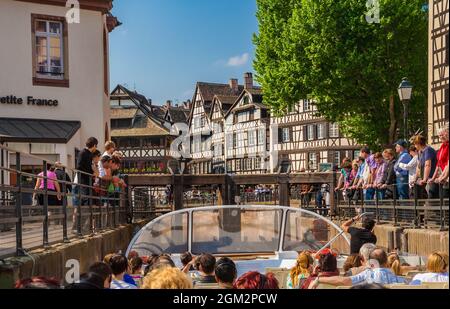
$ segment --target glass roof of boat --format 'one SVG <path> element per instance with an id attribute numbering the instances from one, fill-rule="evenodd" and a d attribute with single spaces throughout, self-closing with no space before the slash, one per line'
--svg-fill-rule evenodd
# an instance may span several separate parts
<path id="1" fill-rule="evenodd" d="M 136 234 L 128 247 L 127 254 L 134 250 L 141 256 L 148 256 L 152 254 L 180 254 L 188 251 L 194 254 L 200 254 L 205 252 L 215 254 L 269 254 L 277 252 L 310 250 L 317 251 L 325 247 L 338 248 L 340 253 L 349 253 L 349 240 L 338 226 L 328 219 L 317 214 L 303 209 L 277 206 L 213 206 L 197 208 L 185 209 L 167 214 L 157 218 L 149 223 Z"/>

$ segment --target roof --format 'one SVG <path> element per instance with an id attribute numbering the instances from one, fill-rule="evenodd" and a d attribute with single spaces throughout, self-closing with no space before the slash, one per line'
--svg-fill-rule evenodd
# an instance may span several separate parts
<path id="1" fill-rule="evenodd" d="M 226 118 L 234 109 L 234 111 L 238 111 L 247 109 L 254 106 L 254 107 L 264 109 L 268 109 L 268 107 L 267 106 L 263 104 L 263 93 L 261 88 L 259 87 L 254 87 L 249 89 L 245 89 L 239 96 L 236 100 L 231 107 L 229 107 L 227 111 L 224 111 Z M 252 102 L 248 105 L 241 107 L 238 108 L 236 107 L 241 99 L 246 94 L 252 95 L 251 96 L 251 100 Z"/>
<path id="2" fill-rule="evenodd" d="M 132 91 L 121 85 L 117 85 L 115 89 L 112 91 L 111 96 L 114 96 L 116 92 L 121 91 L 127 95 L 140 111 L 152 121 L 155 125 L 160 127 L 160 129 L 165 130 L 167 129 L 164 126 L 165 120 L 163 119 L 164 113 L 161 115 L 162 111 L 162 107 L 158 106 L 151 105 L 147 98 L 140 94 L 135 91 Z"/>
<path id="3" fill-rule="evenodd" d="M 147 119 L 146 124 L 144 127 L 139 127 L 123 129 L 113 129 L 111 132 L 111 136 L 114 137 L 120 137 L 141 136 L 163 136 L 170 135 L 170 132 L 166 129 L 160 126 L 153 121 L 149 119 Z"/>
<path id="4" fill-rule="evenodd" d="M 229 84 L 208 83 L 204 82 L 198 82 L 197 85 L 203 97 L 204 101 L 212 101 L 215 95 L 222 96 L 239 96 L 240 93 L 244 90 L 244 86 L 240 85 L 238 87 L 237 91 L 233 91 Z"/>
<path id="5" fill-rule="evenodd" d="M 160 120 L 164 120 L 164 119 L 166 112 L 166 108 L 163 106 L 158 106 L 152 105 L 152 109 L 153 115 L 160 119 Z"/>
<path id="6" fill-rule="evenodd" d="M 127 119 L 134 118 L 138 110 L 137 108 L 112 108 L 110 111 L 111 120 L 112 119 Z"/>
<path id="7" fill-rule="evenodd" d="M 169 107 L 167 111 L 171 119 L 172 123 L 187 123 L 188 118 L 189 116 L 190 110 L 183 107 Z"/>
<path id="8" fill-rule="evenodd" d="M 81 121 L 62 121 L 54 120 L 34 119 L 12 118 L 0 118 L 0 141 L 11 142 L 24 142 L 47 143 L 68 143 L 81 127 Z"/>

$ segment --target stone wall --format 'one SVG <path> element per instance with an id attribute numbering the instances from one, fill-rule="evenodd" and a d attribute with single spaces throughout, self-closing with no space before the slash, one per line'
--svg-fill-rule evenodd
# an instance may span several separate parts
<path id="1" fill-rule="evenodd" d="M 80 273 L 84 273 L 92 263 L 102 260 L 105 255 L 121 250 L 125 252 L 135 232 L 146 223 L 141 222 L 132 225 L 122 226 L 114 230 L 105 232 L 101 234 L 91 237 L 86 237 L 82 239 L 74 239 L 68 244 L 63 244 L 55 246 L 47 250 L 42 249 L 30 252 L 30 256 L 9 258 L 0 263 L 0 288 L 11 288 L 16 280 L 36 276 L 52 277 L 64 279 L 69 268 L 65 268 L 67 261 L 72 260 L 78 260 L 80 267 Z"/>
<path id="2" fill-rule="evenodd" d="M 441 251 L 449 253 L 449 231 L 441 232 L 436 230 L 422 229 L 407 229 L 390 225 L 380 225 L 382 224 L 376 226 L 374 232 L 377 237 L 377 244 L 389 251 L 399 248 L 402 252 L 406 252 L 410 254 L 426 257 L 431 253 L 437 251 Z M 335 242 L 333 247 L 343 253 L 347 253 L 347 246 L 342 236 Z M 331 232 L 329 237 L 334 237 L 336 232 Z M 340 225 L 342 223 L 335 221 L 336 224 Z M 350 235 L 346 235 L 350 238 Z"/>

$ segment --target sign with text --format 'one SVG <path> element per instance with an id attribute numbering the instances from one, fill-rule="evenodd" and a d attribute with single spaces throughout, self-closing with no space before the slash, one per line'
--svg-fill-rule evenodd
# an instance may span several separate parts
<path id="1" fill-rule="evenodd" d="M 45 99 L 35 98 L 32 96 L 27 96 L 26 98 L 18 97 L 11 95 L 7 96 L 3 96 L 5 97 L 0 96 L 0 105 L 21 105 L 36 106 L 40 106 L 45 107 L 43 106 L 52 107 L 57 107 L 59 104 L 58 100 L 52 99 Z"/>

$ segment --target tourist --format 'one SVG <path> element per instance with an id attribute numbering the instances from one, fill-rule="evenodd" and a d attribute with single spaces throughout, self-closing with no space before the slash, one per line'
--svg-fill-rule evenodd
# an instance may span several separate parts
<path id="1" fill-rule="evenodd" d="M 72 182 L 71 178 L 67 172 L 65 171 L 63 166 L 62 163 L 58 162 L 56 162 L 55 165 L 55 172 L 57 176 L 58 182 L 65 182 L 66 192 L 62 192 L 65 193 L 67 193 L 65 194 L 72 192 L 72 186 L 71 182 Z M 60 185 L 61 189 L 62 189 L 62 184 Z M 67 197 L 64 198 L 67 199 Z"/>
<path id="2" fill-rule="evenodd" d="M 112 142 L 107 142 L 105 145 L 105 152 L 101 155 L 101 159 L 103 159 L 105 157 L 113 158 L 112 157 L 115 150 L 115 144 Z M 97 164 L 99 172 L 100 175 L 104 175 L 105 173 L 103 164 L 100 162 L 97 163 Z"/>
<path id="3" fill-rule="evenodd" d="M 311 200 L 311 194 L 313 190 L 312 185 L 308 184 L 302 184 L 301 186 L 301 190 L 300 194 L 302 203 L 302 206 L 307 207 L 309 207 Z"/>
<path id="4" fill-rule="evenodd" d="M 100 151 L 96 150 L 92 155 L 92 166 L 94 178 L 94 180 L 98 177 L 99 177 L 100 172 L 99 167 L 99 163 L 102 156 Z"/>
<path id="5" fill-rule="evenodd" d="M 343 269 L 345 273 L 345 276 L 351 276 L 357 274 L 352 271 L 355 270 L 356 270 L 363 266 L 362 261 L 360 254 L 353 254 L 349 256 L 348 257 L 343 266 Z"/>
<path id="6" fill-rule="evenodd" d="M 142 258 L 138 257 L 139 256 L 135 256 L 130 259 L 129 258 L 129 263 L 130 275 L 138 288 L 141 284 L 143 278 L 143 274 L 142 270 L 143 262 Z"/>
<path id="7" fill-rule="evenodd" d="M 324 249 L 316 254 L 316 259 L 320 260 L 318 265 L 311 275 L 307 279 L 302 286 L 301 289 L 310 289 L 313 287 L 313 283 L 319 278 L 339 276 L 339 271 L 337 265 L 337 254 L 328 249 Z"/>
<path id="8" fill-rule="evenodd" d="M 418 274 L 412 280 L 411 284 L 416 284 L 425 282 L 449 282 L 448 266 L 449 260 L 448 254 L 444 252 L 435 252 L 429 256 L 426 265 L 427 272 Z"/>
<path id="9" fill-rule="evenodd" d="M 17 289 L 27 289 L 46 290 L 61 289 L 60 281 L 54 278 L 37 277 L 33 277 L 33 278 L 21 280 L 18 280 L 15 284 L 14 288 Z"/>
<path id="10" fill-rule="evenodd" d="M 105 151 L 102 156 L 108 156 L 112 157 L 116 151 L 116 144 L 113 142 L 111 141 L 109 141 L 105 143 Z"/>
<path id="11" fill-rule="evenodd" d="M 358 165 L 355 170 L 352 164 L 353 163 L 346 160 L 345 160 L 342 165 L 341 170 L 341 174 L 340 179 L 336 188 L 334 189 L 337 191 L 342 189 L 343 193 L 344 200 L 351 199 L 352 197 L 350 188 L 357 174 Z"/>
<path id="12" fill-rule="evenodd" d="M 111 284 L 111 289 L 137 289 L 136 285 L 135 285 L 125 282 L 124 277 L 129 267 L 128 262 L 126 257 L 122 255 L 117 254 L 113 256 L 109 260 L 113 275 L 113 276 Z"/>
<path id="13" fill-rule="evenodd" d="M 383 153 L 383 157 L 385 161 L 385 166 L 383 175 L 382 179 L 377 188 L 382 192 L 383 197 L 389 199 L 393 199 L 394 195 L 394 190 L 396 190 L 395 185 L 396 187 L 396 174 L 395 169 L 396 163 L 394 150 L 390 149 L 386 149 Z"/>
<path id="14" fill-rule="evenodd" d="M 374 154 L 375 161 L 377 166 L 375 172 L 374 178 L 373 179 L 373 183 L 367 187 L 374 189 L 377 195 L 380 200 L 384 199 L 385 197 L 385 192 L 386 191 L 377 189 L 384 183 L 382 183 L 385 170 L 386 170 L 387 164 L 384 158 L 382 153 L 378 152 Z"/>
<path id="15" fill-rule="evenodd" d="M 370 253 L 371 268 L 364 271 L 354 276 L 348 277 L 341 277 L 337 276 L 331 277 L 318 277 L 312 284 L 311 288 L 316 288 L 320 284 L 327 284 L 337 286 L 353 286 L 361 284 L 370 284 L 374 283 L 383 284 L 390 284 L 405 283 L 405 279 L 397 276 L 388 268 L 387 261 L 387 254 L 383 249 L 377 248 Z"/>
<path id="16" fill-rule="evenodd" d="M 90 266 L 87 274 L 81 276 L 80 282 L 69 285 L 66 289 L 109 289 L 111 285 L 112 277 L 112 272 L 111 267 L 107 264 L 103 262 L 97 262 Z"/>
<path id="17" fill-rule="evenodd" d="M 234 289 L 233 284 L 237 277 L 237 269 L 235 263 L 229 258 L 224 257 L 219 259 L 216 263 L 214 272 L 215 274 L 216 282 L 218 283 L 219 289 Z"/>
<path id="18" fill-rule="evenodd" d="M 188 276 L 180 270 L 176 268 L 170 268 L 167 267 L 163 268 L 159 268 L 152 271 L 143 279 L 142 289 L 192 289 L 193 287 L 192 282 Z"/>
<path id="19" fill-rule="evenodd" d="M 370 255 L 377 247 L 375 244 L 371 243 L 367 243 L 363 245 L 359 251 L 359 255 L 361 262 L 361 266 L 352 268 L 350 269 L 353 276 L 354 275 L 358 274 L 370 268 Z"/>
<path id="20" fill-rule="evenodd" d="M 378 165 L 375 159 L 375 156 L 370 154 L 370 150 L 367 146 L 361 149 L 360 155 L 365 161 L 364 165 L 364 169 L 361 176 L 360 181 L 356 187 L 362 187 L 364 190 L 365 200 L 372 200 L 374 196 L 375 192 L 371 185 L 372 185 Z"/>
<path id="21" fill-rule="evenodd" d="M 156 254 L 152 254 L 151 256 L 147 257 L 143 257 L 144 263 L 145 264 L 143 267 L 143 275 L 144 277 L 150 272 L 153 270 L 153 267 L 155 263 L 159 256 Z"/>
<path id="22" fill-rule="evenodd" d="M 89 196 L 89 187 L 91 179 L 91 175 L 93 175 L 92 160 L 93 154 L 97 149 L 98 144 L 98 140 L 94 137 L 90 137 L 86 142 L 86 147 L 78 154 L 76 169 L 79 171 L 75 177 L 74 183 L 79 184 L 79 185 L 74 187 L 73 192 L 73 204 L 74 208 L 73 217 L 73 225 L 72 229 L 76 231 L 78 215 L 77 214 L 77 206 L 83 206 L 88 204 L 88 200 L 85 196 Z M 81 194 L 81 200 L 79 200 L 79 194 Z"/>
<path id="23" fill-rule="evenodd" d="M 394 167 L 396 179 L 397 190 L 397 194 L 398 198 L 404 200 L 409 198 L 409 170 L 401 168 L 400 164 L 406 165 L 410 163 L 413 157 L 410 154 L 407 149 L 407 142 L 404 140 L 400 140 L 395 143 L 395 150 L 399 156 L 396 162 Z"/>
<path id="24" fill-rule="evenodd" d="M 214 270 L 216 262 L 216 258 L 213 255 L 209 254 L 203 254 L 198 257 L 198 269 L 200 273 L 200 276 L 194 280 L 194 285 L 198 283 L 201 284 L 208 284 L 217 283 L 216 278 L 215 280 Z"/>
<path id="25" fill-rule="evenodd" d="M 449 188 L 448 184 L 449 174 L 449 125 L 447 122 L 446 125 L 439 130 L 438 133 L 440 140 L 442 144 L 437 154 L 437 167 L 434 174 L 432 178 L 429 182 L 434 182 L 437 184 L 443 184 L 443 197 L 448 199 L 449 195 Z"/>
<path id="26" fill-rule="evenodd" d="M 186 252 L 180 255 L 180 260 L 183 266 L 181 270 L 186 273 L 188 273 L 193 270 L 193 267 L 192 262 L 194 259 L 191 253 L 190 252 Z"/>
<path id="27" fill-rule="evenodd" d="M 407 171 L 409 176 L 408 179 L 409 186 L 410 190 L 409 198 L 412 197 L 413 193 L 413 188 L 416 181 L 416 177 L 418 165 L 418 152 L 417 148 L 413 145 L 412 144 L 409 148 L 409 153 L 412 158 L 409 162 L 408 164 L 402 163 L 398 163 L 398 168 L 402 170 Z"/>
<path id="28" fill-rule="evenodd" d="M 164 268 L 168 267 L 171 268 L 176 267 L 174 262 L 173 261 L 170 257 L 171 256 L 165 255 L 164 254 L 155 258 L 153 262 L 152 266 L 150 270 L 151 271 L 158 268 Z"/>
<path id="29" fill-rule="evenodd" d="M 375 226 L 375 222 L 372 218 L 365 216 L 362 214 L 347 221 L 343 223 L 341 227 L 343 231 L 350 234 L 351 236 L 350 250 L 350 254 L 358 254 L 361 248 L 364 244 L 369 243 L 376 244 L 377 240 L 376 236 L 373 232 Z M 362 228 L 357 228 L 350 226 L 354 223 L 360 220 L 362 218 Z"/>
<path id="30" fill-rule="evenodd" d="M 314 260 L 310 253 L 306 251 L 299 253 L 297 258 L 295 266 L 291 270 L 289 275 L 287 279 L 286 285 L 287 289 L 298 289 L 302 286 L 304 282 L 310 275 L 312 271 Z"/>
<path id="31" fill-rule="evenodd" d="M 273 273 L 268 273 L 265 275 L 255 271 L 251 271 L 244 274 L 235 281 L 234 286 L 235 289 L 256 290 L 270 290 L 279 289 L 279 284 Z"/>
<path id="32" fill-rule="evenodd" d="M 420 135 L 416 135 L 413 140 L 415 146 L 419 152 L 419 167 L 417 173 L 417 183 L 420 187 L 422 192 L 423 192 L 424 187 L 426 191 L 429 199 L 434 199 L 439 197 L 438 186 L 433 182 L 428 182 L 432 178 L 435 172 L 437 165 L 437 156 L 436 152 L 432 147 L 427 145 L 426 138 Z"/>
<path id="33" fill-rule="evenodd" d="M 380 284 L 374 283 L 370 283 L 372 284 L 360 284 L 352 287 L 349 289 L 374 289 L 372 290 L 381 289 L 389 289 L 384 286 Z"/>
<path id="34" fill-rule="evenodd" d="M 418 270 L 418 267 L 414 266 L 402 265 L 399 255 L 395 252 L 393 252 L 388 255 L 388 263 L 387 261 L 388 266 L 395 275 L 399 276 L 403 276 L 407 274 L 410 271 Z"/>
<path id="35" fill-rule="evenodd" d="M 44 191 L 45 189 L 49 192 L 47 200 L 48 202 L 47 206 L 56 206 L 60 205 L 60 201 L 62 200 L 60 186 L 58 182 L 57 174 L 55 172 L 55 166 L 47 164 L 47 168 L 46 175 L 47 180 L 44 179 L 44 172 L 39 173 L 36 182 L 34 190 L 39 190 Z M 40 206 L 44 205 L 44 194 L 39 194 L 33 193 L 33 200 L 36 200 L 36 195 Z M 47 188 L 44 187 L 47 182 Z"/>

